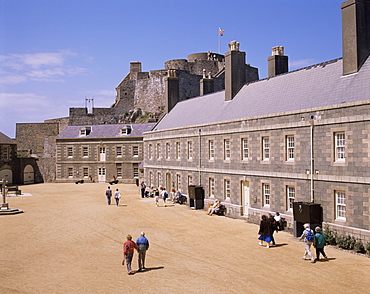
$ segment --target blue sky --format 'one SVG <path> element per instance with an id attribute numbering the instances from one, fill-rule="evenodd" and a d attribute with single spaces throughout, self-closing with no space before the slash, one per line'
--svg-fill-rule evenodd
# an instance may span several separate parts
<path id="1" fill-rule="evenodd" d="M 240 50 L 247 53 L 247 63 L 259 69 L 260 79 L 267 76 L 267 59 L 271 54 L 271 48 L 275 46 L 285 46 L 285 55 L 289 56 L 289 71 L 337 58 L 342 56 L 341 37 L 341 0 L 266 0 L 262 1 L 250 0 L 209 1 L 195 0 L 178 1 L 174 0 L 150 0 L 0 0 L 0 131 L 14 139 L 16 123 L 39 122 L 49 119 L 68 116 L 70 107 L 85 107 L 85 98 L 94 98 L 94 107 L 109 107 L 115 100 L 115 88 L 129 71 L 130 61 L 142 61 L 143 72 L 163 68 L 166 60 L 187 58 L 189 54 L 209 51 L 218 52 L 218 27 L 223 28 L 224 34 L 220 40 L 220 54 L 228 51 L 227 43 L 234 40 L 240 42 Z"/>

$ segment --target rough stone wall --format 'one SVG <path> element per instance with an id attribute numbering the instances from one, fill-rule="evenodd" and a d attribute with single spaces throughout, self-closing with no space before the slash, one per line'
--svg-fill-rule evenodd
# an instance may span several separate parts
<path id="1" fill-rule="evenodd" d="M 347 234 L 355 234 L 366 241 L 370 241 L 370 216 L 368 205 L 370 196 L 368 171 L 370 167 L 370 127 L 368 123 L 370 119 L 370 104 L 349 103 L 340 107 L 311 109 L 306 112 L 298 112 L 240 120 L 231 122 L 155 132 L 150 132 L 144 136 L 145 170 L 145 181 L 149 183 L 151 173 L 154 185 L 165 185 L 168 174 L 172 180 L 181 177 L 181 190 L 187 193 L 188 176 L 192 176 L 193 183 L 203 185 L 206 197 L 210 197 L 209 178 L 215 178 L 215 198 L 221 199 L 228 208 L 228 216 L 246 218 L 258 224 L 261 214 L 279 211 L 288 223 L 288 229 L 293 230 L 293 215 L 288 206 L 287 193 L 287 186 L 295 187 L 295 201 L 310 202 L 310 116 L 314 117 L 314 152 L 315 156 L 313 176 L 314 188 L 314 201 L 323 207 L 323 221 Z M 334 137 L 336 132 L 344 132 L 346 157 L 344 162 L 335 161 Z M 344 191 L 346 199 L 346 216 L 344 220 L 337 217 L 335 206 L 335 191 Z M 249 182 L 249 205 L 247 214 L 242 214 L 243 208 L 241 182 Z M 294 136 L 294 161 L 287 160 L 286 145 L 286 136 Z M 270 160 L 262 160 L 262 137 L 270 137 Z M 269 184 L 271 193 L 270 205 L 265 205 L 262 189 L 264 183 Z M 241 151 L 241 139 L 248 139 L 249 158 L 243 161 Z M 224 159 L 224 140 L 230 140 L 231 160 Z M 215 155 L 214 159 L 209 159 L 209 140 L 214 140 Z M 230 198 L 225 198 L 225 179 L 230 181 Z M 193 145 L 192 159 L 187 159 L 189 141 Z M 165 154 L 165 145 L 170 143 L 171 153 L 169 159 Z M 175 158 L 176 143 L 180 144 L 180 159 Z M 161 144 L 161 154 L 157 160 L 156 145 Z M 150 147 L 152 151 L 152 158 L 148 157 Z M 162 178 L 162 182 L 158 184 L 158 178 Z"/>

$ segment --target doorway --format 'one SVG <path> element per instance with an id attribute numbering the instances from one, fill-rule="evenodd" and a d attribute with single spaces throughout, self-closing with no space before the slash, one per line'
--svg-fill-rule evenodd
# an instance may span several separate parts
<path id="1" fill-rule="evenodd" d="M 242 211 L 242 215 L 247 216 L 248 214 L 248 209 L 250 206 L 250 189 L 249 182 L 247 181 L 242 181 L 241 184 L 242 195 L 241 199 Z"/>

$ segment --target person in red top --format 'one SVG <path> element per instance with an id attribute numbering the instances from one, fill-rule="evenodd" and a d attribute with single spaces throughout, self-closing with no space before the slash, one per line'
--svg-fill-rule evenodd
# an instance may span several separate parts
<path id="1" fill-rule="evenodd" d="M 122 262 L 122 264 L 123 266 L 126 258 L 126 263 L 129 276 L 130 275 L 134 272 L 132 272 L 131 264 L 133 257 L 134 251 L 135 249 L 138 250 L 138 248 L 137 244 L 133 241 L 132 242 L 132 237 L 131 235 L 127 235 L 127 240 L 128 241 L 124 242 L 123 248 L 123 252 L 125 257 Z"/>

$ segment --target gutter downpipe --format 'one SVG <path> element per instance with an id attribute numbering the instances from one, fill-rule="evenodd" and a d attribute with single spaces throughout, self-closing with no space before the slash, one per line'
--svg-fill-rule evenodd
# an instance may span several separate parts
<path id="1" fill-rule="evenodd" d="M 199 186 L 201 186 L 201 129 L 198 130 L 199 140 L 199 166 L 198 170 L 199 176 Z"/>
<path id="2" fill-rule="evenodd" d="M 310 197 L 311 203 L 314 203 L 314 183 L 313 179 L 314 165 L 314 160 L 313 143 L 313 139 L 314 121 L 313 116 L 311 116 L 310 123 Z"/>

